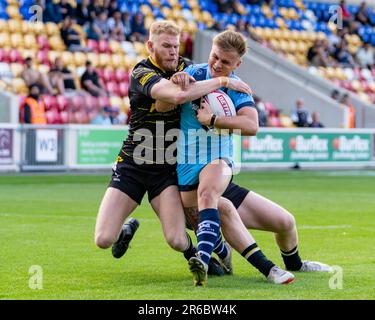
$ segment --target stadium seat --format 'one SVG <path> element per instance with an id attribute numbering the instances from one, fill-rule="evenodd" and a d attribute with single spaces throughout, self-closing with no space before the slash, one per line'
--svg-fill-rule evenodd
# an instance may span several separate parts
<path id="1" fill-rule="evenodd" d="M 103 78 L 105 82 L 116 81 L 116 76 L 115 72 L 112 68 L 108 68 L 108 67 L 103 70 Z"/>
<path id="2" fill-rule="evenodd" d="M 123 69 L 117 69 L 115 72 L 115 76 L 116 80 L 120 83 L 121 82 L 129 82 L 129 73 Z"/>
<path id="3" fill-rule="evenodd" d="M 68 98 L 63 95 L 58 95 L 57 98 L 57 103 L 58 109 L 60 112 L 65 111 L 69 108 L 68 107 L 69 103 Z"/>
<path id="4" fill-rule="evenodd" d="M 43 95 L 42 98 L 45 105 L 46 110 L 51 110 L 53 109 L 57 110 L 58 108 L 58 102 L 56 97 L 55 96 L 47 95 Z"/>
<path id="5" fill-rule="evenodd" d="M 102 96 L 98 97 L 98 104 L 100 108 L 107 107 L 105 106 L 110 106 L 110 101 L 108 97 L 106 96 Z"/>
<path id="6" fill-rule="evenodd" d="M 116 81 L 111 81 L 106 83 L 106 90 L 111 93 L 119 96 L 120 94 L 119 86 Z"/>

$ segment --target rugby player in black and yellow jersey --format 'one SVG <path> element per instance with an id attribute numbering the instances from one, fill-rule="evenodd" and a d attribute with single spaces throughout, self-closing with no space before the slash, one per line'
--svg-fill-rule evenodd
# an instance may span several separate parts
<path id="1" fill-rule="evenodd" d="M 137 224 L 133 222 L 131 231 L 122 228 L 125 220 L 140 203 L 146 192 L 153 209 L 159 217 L 165 238 L 169 245 L 176 250 L 183 252 L 187 260 L 196 253 L 189 236 L 185 230 L 185 217 L 177 185 L 177 180 L 175 171 L 176 155 L 169 151 L 169 147 L 174 144 L 173 137 L 169 136 L 170 129 L 179 129 L 179 109 L 159 110 L 155 101 L 167 99 L 177 105 L 197 99 L 206 94 L 225 85 L 229 88 L 244 92 L 250 92 L 250 88 L 243 82 L 235 79 L 219 78 L 196 82 L 187 90 L 183 90 L 177 85 L 171 84 L 168 80 L 173 74 L 184 69 L 189 62 L 178 56 L 180 30 L 175 24 L 167 21 L 157 21 L 150 27 L 150 36 L 147 44 L 150 56 L 136 65 L 131 75 L 129 93 L 131 112 L 129 135 L 123 145 L 113 169 L 113 174 L 100 206 L 95 229 L 95 242 L 99 248 L 109 248 L 113 243 L 121 244 L 122 240 L 129 240 L 137 228 Z M 113 252 L 115 257 L 121 256 L 125 251 L 118 253 L 115 245 Z"/>

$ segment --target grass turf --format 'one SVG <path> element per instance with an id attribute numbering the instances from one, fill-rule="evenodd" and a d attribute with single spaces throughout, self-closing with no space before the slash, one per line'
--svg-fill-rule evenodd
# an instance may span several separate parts
<path id="1" fill-rule="evenodd" d="M 93 237 L 97 209 L 110 177 L 81 175 L 0 176 L 0 235 L 1 240 L 0 277 L 0 299 L 223 299 L 374 299 L 375 269 L 374 249 L 375 245 L 375 176 L 373 171 L 310 171 L 283 172 L 259 172 L 243 173 L 235 177 L 235 181 L 279 203 L 294 214 L 299 228 L 300 252 L 303 259 L 316 260 L 343 267 L 343 289 L 331 289 L 328 284 L 333 274 L 305 273 L 295 273 L 296 281 L 288 286 L 272 285 L 236 252 L 233 257 L 235 272 L 233 276 L 210 278 L 208 286 L 195 288 L 185 260 L 182 255 L 169 248 L 163 238 L 160 224 L 148 205 L 146 198 L 133 215 L 140 220 L 140 226 L 126 255 L 119 260 L 113 259 L 110 250 L 101 250 L 95 247 Z M 271 233 L 252 231 L 259 245 L 268 257 L 281 266 L 282 260 Z M 43 271 L 43 290 L 33 290 L 29 288 L 29 268 L 34 265 L 41 266 Z"/>

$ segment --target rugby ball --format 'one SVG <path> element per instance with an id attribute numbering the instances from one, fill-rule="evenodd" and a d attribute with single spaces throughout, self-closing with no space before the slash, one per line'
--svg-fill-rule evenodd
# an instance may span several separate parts
<path id="1" fill-rule="evenodd" d="M 236 111 L 233 102 L 229 96 L 224 92 L 220 90 L 216 90 L 202 97 L 202 100 L 206 102 L 210 109 L 212 113 L 218 116 L 224 116 L 229 117 L 234 116 L 236 115 Z"/>

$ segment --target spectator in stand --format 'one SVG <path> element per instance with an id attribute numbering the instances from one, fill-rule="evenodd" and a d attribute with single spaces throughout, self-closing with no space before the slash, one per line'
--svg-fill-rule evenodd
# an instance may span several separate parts
<path id="1" fill-rule="evenodd" d="M 112 125 L 111 118 L 110 119 L 111 112 L 111 108 L 109 107 L 103 107 L 105 108 L 101 108 L 100 112 L 98 113 L 96 117 L 91 120 L 91 124 L 98 125 Z"/>
<path id="2" fill-rule="evenodd" d="M 352 16 L 346 7 L 346 2 L 345 0 L 341 0 L 340 3 L 340 7 L 342 11 L 342 17 L 343 25 L 344 27 L 348 27 L 350 22 L 353 21 L 353 17 Z"/>
<path id="3" fill-rule="evenodd" d="M 309 127 L 316 128 L 323 128 L 324 126 L 320 121 L 320 114 L 316 111 L 312 113 L 312 122 L 309 126 Z"/>
<path id="4" fill-rule="evenodd" d="M 20 122 L 28 124 L 36 124 L 38 125 L 47 123 L 45 112 L 45 108 L 44 104 L 40 99 L 40 91 L 38 86 L 34 84 L 29 87 L 29 94 L 20 110 Z"/>
<path id="5" fill-rule="evenodd" d="M 89 51 L 89 49 L 81 46 L 81 36 L 73 27 L 73 21 L 70 16 L 66 16 L 64 20 L 63 19 L 63 24 L 61 30 L 60 29 L 61 37 L 69 51 Z"/>
<path id="6" fill-rule="evenodd" d="M 370 44 L 368 43 L 363 43 L 361 47 L 358 50 L 356 54 L 356 58 L 359 64 L 362 68 L 368 68 L 370 69 L 374 67 L 374 51 Z"/>
<path id="7" fill-rule="evenodd" d="M 339 101 L 339 97 L 340 93 L 337 89 L 334 89 L 331 93 L 331 98 L 334 100 Z"/>
<path id="8" fill-rule="evenodd" d="M 242 18 L 241 18 L 237 21 L 236 28 L 237 30 L 235 31 L 239 32 L 247 38 L 250 37 L 249 31 L 246 24 L 245 20 Z"/>
<path id="9" fill-rule="evenodd" d="M 90 13 L 90 9 L 89 8 L 90 4 L 90 0 L 81 0 L 81 2 L 77 4 L 76 12 L 77 22 L 78 24 L 82 26 L 86 24 L 87 22 L 91 22 L 93 21 L 92 16 Z"/>
<path id="10" fill-rule="evenodd" d="M 112 39 L 120 42 L 125 41 L 125 27 L 122 21 L 121 13 L 120 11 L 116 11 L 113 13 L 113 17 L 109 18 L 108 21 L 108 26 L 110 30 L 110 38 Z"/>
<path id="11" fill-rule="evenodd" d="M 94 67 L 90 61 L 86 61 L 86 71 L 82 74 L 81 81 L 81 87 L 93 96 L 97 97 L 100 96 L 107 96 L 107 92 L 104 90 L 105 86 L 103 82 L 99 77 Z"/>
<path id="12" fill-rule="evenodd" d="M 124 28 L 125 39 L 128 41 L 130 40 L 130 37 L 132 33 L 132 28 L 131 17 L 129 13 L 128 12 L 124 12 L 122 15 L 122 20 Z"/>
<path id="13" fill-rule="evenodd" d="M 120 112 L 120 108 L 117 106 L 113 106 L 115 107 L 112 107 L 110 118 L 113 125 L 121 125 L 126 124 L 127 120 L 127 115 L 122 112 Z"/>
<path id="14" fill-rule="evenodd" d="M 37 85 L 41 94 L 45 94 L 46 93 L 51 95 L 55 94 L 55 91 L 47 75 L 47 74 L 42 73 L 39 71 L 32 68 L 32 58 L 28 57 L 25 60 L 25 67 L 21 74 L 21 76 L 29 88 L 34 85 Z"/>
<path id="15" fill-rule="evenodd" d="M 267 127 L 268 123 L 268 116 L 266 110 L 265 105 L 262 101 L 261 98 L 255 95 L 253 95 L 254 100 L 255 104 L 255 107 L 258 113 L 258 118 L 259 126 L 262 127 Z"/>
<path id="16" fill-rule="evenodd" d="M 113 17 L 115 12 L 118 11 L 119 11 L 118 5 L 117 4 L 117 0 L 110 0 L 109 4 L 107 5 L 109 6 L 106 6 L 108 11 L 108 15 L 109 17 Z"/>
<path id="17" fill-rule="evenodd" d="M 310 113 L 306 110 L 304 108 L 304 103 L 303 99 L 298 99 L 296 102 L 296 107 L 294 111 L 293 110 L 290 117 L 294 125 L 298 127 L 308 127 L 312 123 L 312 119 Z"/>
<path id="18" fill-rule="evenodd" d="M 94 1 L 89 1 L 90 3 L 89 8 L 88 6 L 89 13 L 91 17 L 92 22 L 93 21 L 99 16 L 100 12 L 104 11 L 106 9 L 101 5 L 101 1 L 99 0 L 92 0 Z"/>
<path id="19" fill-rule="evenodd" d="M 334 53 L 334 57 L 341 66 L 345 67 L 349 67 L 353 68 L 356 67 L 356 63 L 353 57 L 349 51 L 347 42 L 344 38 L 336 49 Z"/>
<path id="20" fill-rule="evenodd" d="M 45 6 L 42 5 L 43 11 L 43 22 L 52 22 L 57 24 L 61 22 L 63 20 L 60 3 L 58 1 L 50 0 L 46 0 L 45 2 Z"/>
<path id="21" fill-rule="evenodd" d="M 101 30 L 100 31 L 99 35 L 100 39 L 108 40 L 111 32 L 108 21 L 108 16 L 107 11 L 103 10 L 103 12 L 102 10 L 94 21 L 94 23 L 97 28 L 97 30 Z"/>
<path id="22" fill-rule="evenodd" d="M 355 21 L 356 21 L 363 25 L 369 25 L 374 26 L 371 19 L 370 18 L 369 13 L 369 9 L 366 2 L 362 2 L 358 10 L 355 15 Z"/>
<path id="23" fill-rule="evenodd" d="M 236 0 L 214 0 L 218 7 L 218 11 L 222 13 L 232 14 L 235 13 L 241 15 L 245 15 L 247 14 L 246 10 L 243 6 L 240 1 Z"/>
<path id="24" fill-rule="evenodd" d="M 134 17 L 132 23 L 131 30 L 132 28 L 132 33 L 130 37 L 131 41 L 146 42 L 147 38 L 147 31 L 144 26 L 144 18 L 142 13 L 137 13 Z"/>
<path id="25" fill-rule="evenodd" d="M 349 96 L 348 94 L 344 94 L 340 102 L 342 106 L 344 114 L 342 127 L 345 128 L 355 128 L 355 108 L 351 101 Z"/>
<path id="26" fill-rule="evenodd" d="M 70 4 L 68 0 L 61 0 L 60 3 L 60 9 L 62 17 L 62 19 L 65 19 L 66 16 L 70 16 L 72 18 L 76 18 L 76 13 L 75 8 L 73 8 L 71 4 Z"/>
<path id="27" fill-rule="evenodd" d="M 57 83 L 59 87 L 62 87 L 59 94 L 72 95 L 79 92 L 76 92 L 75 78 L 69 69 L 65 68 L 63 62 L 61 58 L 56 58 L 54 64 L 51 69 L 49 73 L 50 78 L 52 83 Z"/>
<path id="28" fill-rule="evenodd" d="M 97 41 L 100 40 L 101 32 L 94 22 L 90 21 L 86 23 L 84 27 L 84 32 L 86 33 L 87 39 L 93 40 Z"/>
<path id="29" fill-rule="evenodd" d="M 326 67 L 331 65 L 330 59 L 329 56 L 329 52 L 324 42 L 320 40 L 316 40 L 313 44 L 308 50 L 307 55 L 307 59 L 310 63 L 311 65 L 319 67 L 320 66 Z"/>

